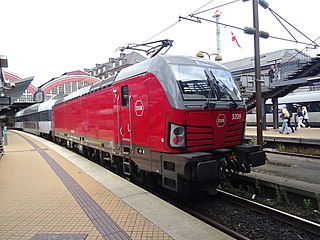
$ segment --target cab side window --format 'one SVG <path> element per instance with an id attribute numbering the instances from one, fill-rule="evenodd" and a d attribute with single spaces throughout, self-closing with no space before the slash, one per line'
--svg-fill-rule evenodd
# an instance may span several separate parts
<path id="1" fill-rule="evenodd" d="M 128 98 L 128 85 L 124 85 L 126 86 L 121 87 L 121 92 L 122 106 L 124 107 L 128 107 L 129 103 Z"/>

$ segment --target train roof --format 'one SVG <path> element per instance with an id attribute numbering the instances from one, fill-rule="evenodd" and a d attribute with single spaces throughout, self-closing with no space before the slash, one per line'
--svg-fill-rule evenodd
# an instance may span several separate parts
<path id="1" fill-rule="evenodd" d="M 44 102 L 39 104 L 39 106 L 38 111 L 41 112 L 39 111 L 51 110 L 52 108 L 52 107 L 58 99 L 52 99 L 52 98 Z"/>
<path id="2" fill-rule="evenodd" d="M 38 110 L 40 103 L 35 103 L 37 104 L 34 104 L 24 109 L 23 115 L 31 114 L 37 112 L 38 112 Z"/>
<path id="3" fill-rule="evenodd" d="M 40 103 L 36 103 L 32 105 L 17 112 L 15 115 L 17 117 L 30 114 L 37 112 L 48 110 L 51 110 L 53 105 L 55 104 L 55 102 L 63 95 L 56 95 L 55 97 L 51 98 L 48 100 L 44 102 Z"/>
<path id="4" fill-rule="evenodd" d="M 320 101 L 320 91 L 310 91 L 306 92 L 298 92 L 292 93 L 278 99 L 278 104 L 294 103 L 298 103 L 313 102 Z M 272 104 L 272 100 L 270 99 L 269 99 L 265 102 L 268 104 Z"/>
<path id="5" fill-rule="evenodd" d="M 25 109 L 23 109 L 15 113 L 15 117 L 21 117 L 19 116 L 23 115 L 23 113 Z"/>
<path id="6" fill-rule="evenodd" d="M 147 59 L 139 63 L 135 64 L 123 69 L 116 75 L 102 81 L 86 87 L 80 89 L 58 100 L 55 104 L 59 104 L 84 95 L 112 85 L 117 82 L 125 80 L 130 78 L 144 73 L 149 72 L 153 73 L 161 82 L 167 82 L 169 76 L 173 78 L 173 75 L 169 66 L 169 64 L 197 65 L 199 66 L 219 68 L 222 69 L 227 69 L 226 67 L 211 61 L 201 58 L 191 56 L 171 55 L 158 55 L 152 58 Z M 169 89 L 164 89 L 168 92 L 171 87 L 171 85 L 166 87 Z"/>
<path id="7" fill-rule="evenodd" d="M 179 64 L 187 64 L 194 65 L 209 66 L 217 68 L 227 69 L 226 67 L 215 62 L 210 61 L 206 59 L 192 56 L 173 55 L 160 55 L 160 57 L 164 57 L 162 58 L 168 62 L 166 63 Z"/>
<path id="8" fill-rule="evenodd" d="M 121 81 L 140 74 L 147 72 L 153 72 L 156 76 L 159 69 L 163 69 L 163 65 L 176 64 L 191 65 L 195 65 L 225 69 L 227 69 L 226 67 L 211 61 L 202 58 L 190 56 L 174 55 L 158 55 L 154 57 L 143 61 L 127 68 L 121 70 L 117 76 L 115 82 Z"/>
<path id="9" fill-rule="evenodd" d="M 64 96 L 64 101 L 67 101 L 83 95 L 89 92 L 91 87 L 92 86 L 87 86 L 82 88 L 81 88 L 76 91 L 75 91 L 71 93 L 65 97 Z"/>

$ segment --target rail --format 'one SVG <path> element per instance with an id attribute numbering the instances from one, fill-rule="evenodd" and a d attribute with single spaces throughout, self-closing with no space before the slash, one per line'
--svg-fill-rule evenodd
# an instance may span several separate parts
<path id="1" fill-rule="evenodd" d="M 221 190 L 216 190 L 221 194 L 222 194 L 228 198 L 231 201 L 237 204 L 263 214 L 266 215 L 272 216 L 273 218 L 289 224 L 294 226 L 298 226 L 301 228 L 318 236 L 320 236 L 320 224 L 310 221 L 276 209 L 266 206 L 261 204 L 232 194 Z"/>

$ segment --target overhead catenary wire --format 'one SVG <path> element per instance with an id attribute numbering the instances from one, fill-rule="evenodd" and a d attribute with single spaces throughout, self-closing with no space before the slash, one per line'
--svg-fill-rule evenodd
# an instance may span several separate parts
<path id="1" fill-rule="evenodd" d="M 269 7 L 268 8 L 272 14 L 280 23 L 286 30 L 291 36 L 294 40 L 280 37 L 274 36 L 269 35 L 269 38 L 296 43 L 307 45 L 312 45 L 316 47 L 320 46 L 300 31 L 300 30 L 295 27 L 282 17 Z M 149 38 L 145 42 L 149 41 L 164 32 L 178 24 L 182 19 L 185 20 L 194 21 L 192 18 L 196 18 L 197 20 L 196 22 L 200 23 L 199 19 L 200 20 L 206 21 L 214 23 L 227 27 L 234 28 L 232 29 L 244 30 L 243 28 L 239 27 L 229 24 L 218 22 L 196 16 L 202 13 L 228 5 L 235 3 L 242 0 L 236 0 L 210 8 L 209 9 L 198 12 L 201 9 L 213 2 L 215 0 L 212 0 L 197 9 L 190 14 L 186 17 L 179 17 L 179 20 L 163 30 Z M 279 18 L 280 18 L 288 24 L 306 38 L 310 41 L 309 43 L 304 42 L 300 41 L 297 40 L 284 25 L 280 20 Z M 312 44 L 310 44 L 311 41 Z"/>
<path id="2" fill-rule="evenodd" d="M 222 7 L 235 3 L 239 1 L 242 1 L 240 0 L 235 0 L 224 4 L 218 5 L 220 6 L 212 7 L 212 8 L 199 12 L 195 12 L 199 10 L 197 10 L 192 13 L 194 15 L 196 15 L 206 12 Z M 203 5 L 202 9 L 204 7 Z"/>
<path id="3" fill-rule="evenodd" d="M 147 42 L 159 35 L 164 32 L 171 28 L 177 24 L 181 21 L 181 18 L 179 18 L 179 20 L 163 30 L 149 38 L 150 39 L 145 40 L 145 42 Z M 210 1 L 202 6 L 195 10 L 190 14 L 192 14 L 198 11 L 208 5 L 215 0 L 210 0 Z"/>
<path id="4" fill-rule="evenodd" d="M 220 22 L 219 22 L 212 20 L 204 18 L 198 17 L 192 15 L 189 17 L 193 17 L 197 19 L 199 23 L 199 20 L 205 21 L 213 23 L 217 23 L 223 26 L 228 27 L 239 30 L 244 30 L 244 28 L 239 27 L 232 25 Z M 273 36 L 270 35 L 269 38 L 272 38 L 280 40 L 292 42 L 306 45 L 310 45 L 310 43 L 303 42 L 295 40 L 289 39 Z M 314 44 L 317 46 L 318 46 L 315 42 Z M 312 39 L 311 41 L 313 42 Z"/>
<path id="5" fill-rule="evenodd" d="M 281 21 L 278 17 L 278 16 L 275 12 L 270 9 L 272 8 L 269 8 L 269 9 L 272 14 L 278 21 L 283 27 L 292 37 L 295 41 L 297 41 L 295 37 L 293 35 Z"/>
<path id="6" fill-rule="evenodd" d="M 282 17 L 269 7 L 268 9 L 270 10 L 270 11 L 282 25 L 283 25 L 276 16 L 278 16 L 280 18 L 293 28 L 302 35 L 306 38 L 311 42 L 315 44 L 317 46 L 318 46 L 317 43 L 315 43 L 312 39 L 307 36 L 294 26 Z M 295 39 L 291 34 L 289 31 L 288 31 L 293 38 Z M 285 27 L 284 28 L 287 30 Z"/>

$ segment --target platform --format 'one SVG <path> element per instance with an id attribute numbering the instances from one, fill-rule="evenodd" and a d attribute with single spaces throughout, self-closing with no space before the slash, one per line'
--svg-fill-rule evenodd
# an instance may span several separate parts
<path id="1" fill-rule="evenodd" d="M 281 156 L 271 152 L 267 154 L 268 160 L 265 165 L 253 168 L 251 173 L 245 175 L 246 177 L 250 177 L 254 179 L 258 179 L 261 181 L 265 181 L 272 185 L 280 185 L 284 186 L 286 190 L 314 198 L 320 191 L 320 178 L 319 174 L 320 168 L 320 155 L 319 158 L 315 156 L 308 158 L 302 157 L 298 155 L 294 156 Z M 320 128 L 301 128 L 291 134 L 291 129 L 289 129 L 289 134 L 283 134 L 279 133 L 279 129 L 268 128 L 263 131 L 263 141 L 278 143 L 310 144 L 314 146 L 320 145 Z M 256 139 L 256 127 L 246 127 L 246 139 Z"/>
<path id="2" fill-rule="evenodd" d="M 263 140 L 265 141 L 279 143 L 298 143 L 305 144 L 320 145 L 320 128 L 300 128 L 296 131 L 293 133 L 291 133 L 291 129 L 289 129 L 289 134 L 282 133 L 284 134 L 279 133 L 279 129 L 274 129 L 271 127 L 269 127 L 265 130 L 263 130 Z M 245 135 L 246 139 L 256 139 L 257 137 L 257 131 L 256 127 L 247 126 L 246 129 Z"/>
<path id="3" fill-rule="evenodd" d="M 0 160 L 0 233 L 1 239 L 62 240 L 72 240 L 121 239 L 229 239 L 232 238 L 178 209 L 118 176 L 74 153 L 53 143 L 29 134 L 16 131 L 8 131 L 8 143 L 5 147 L 5 153 Z"/>

